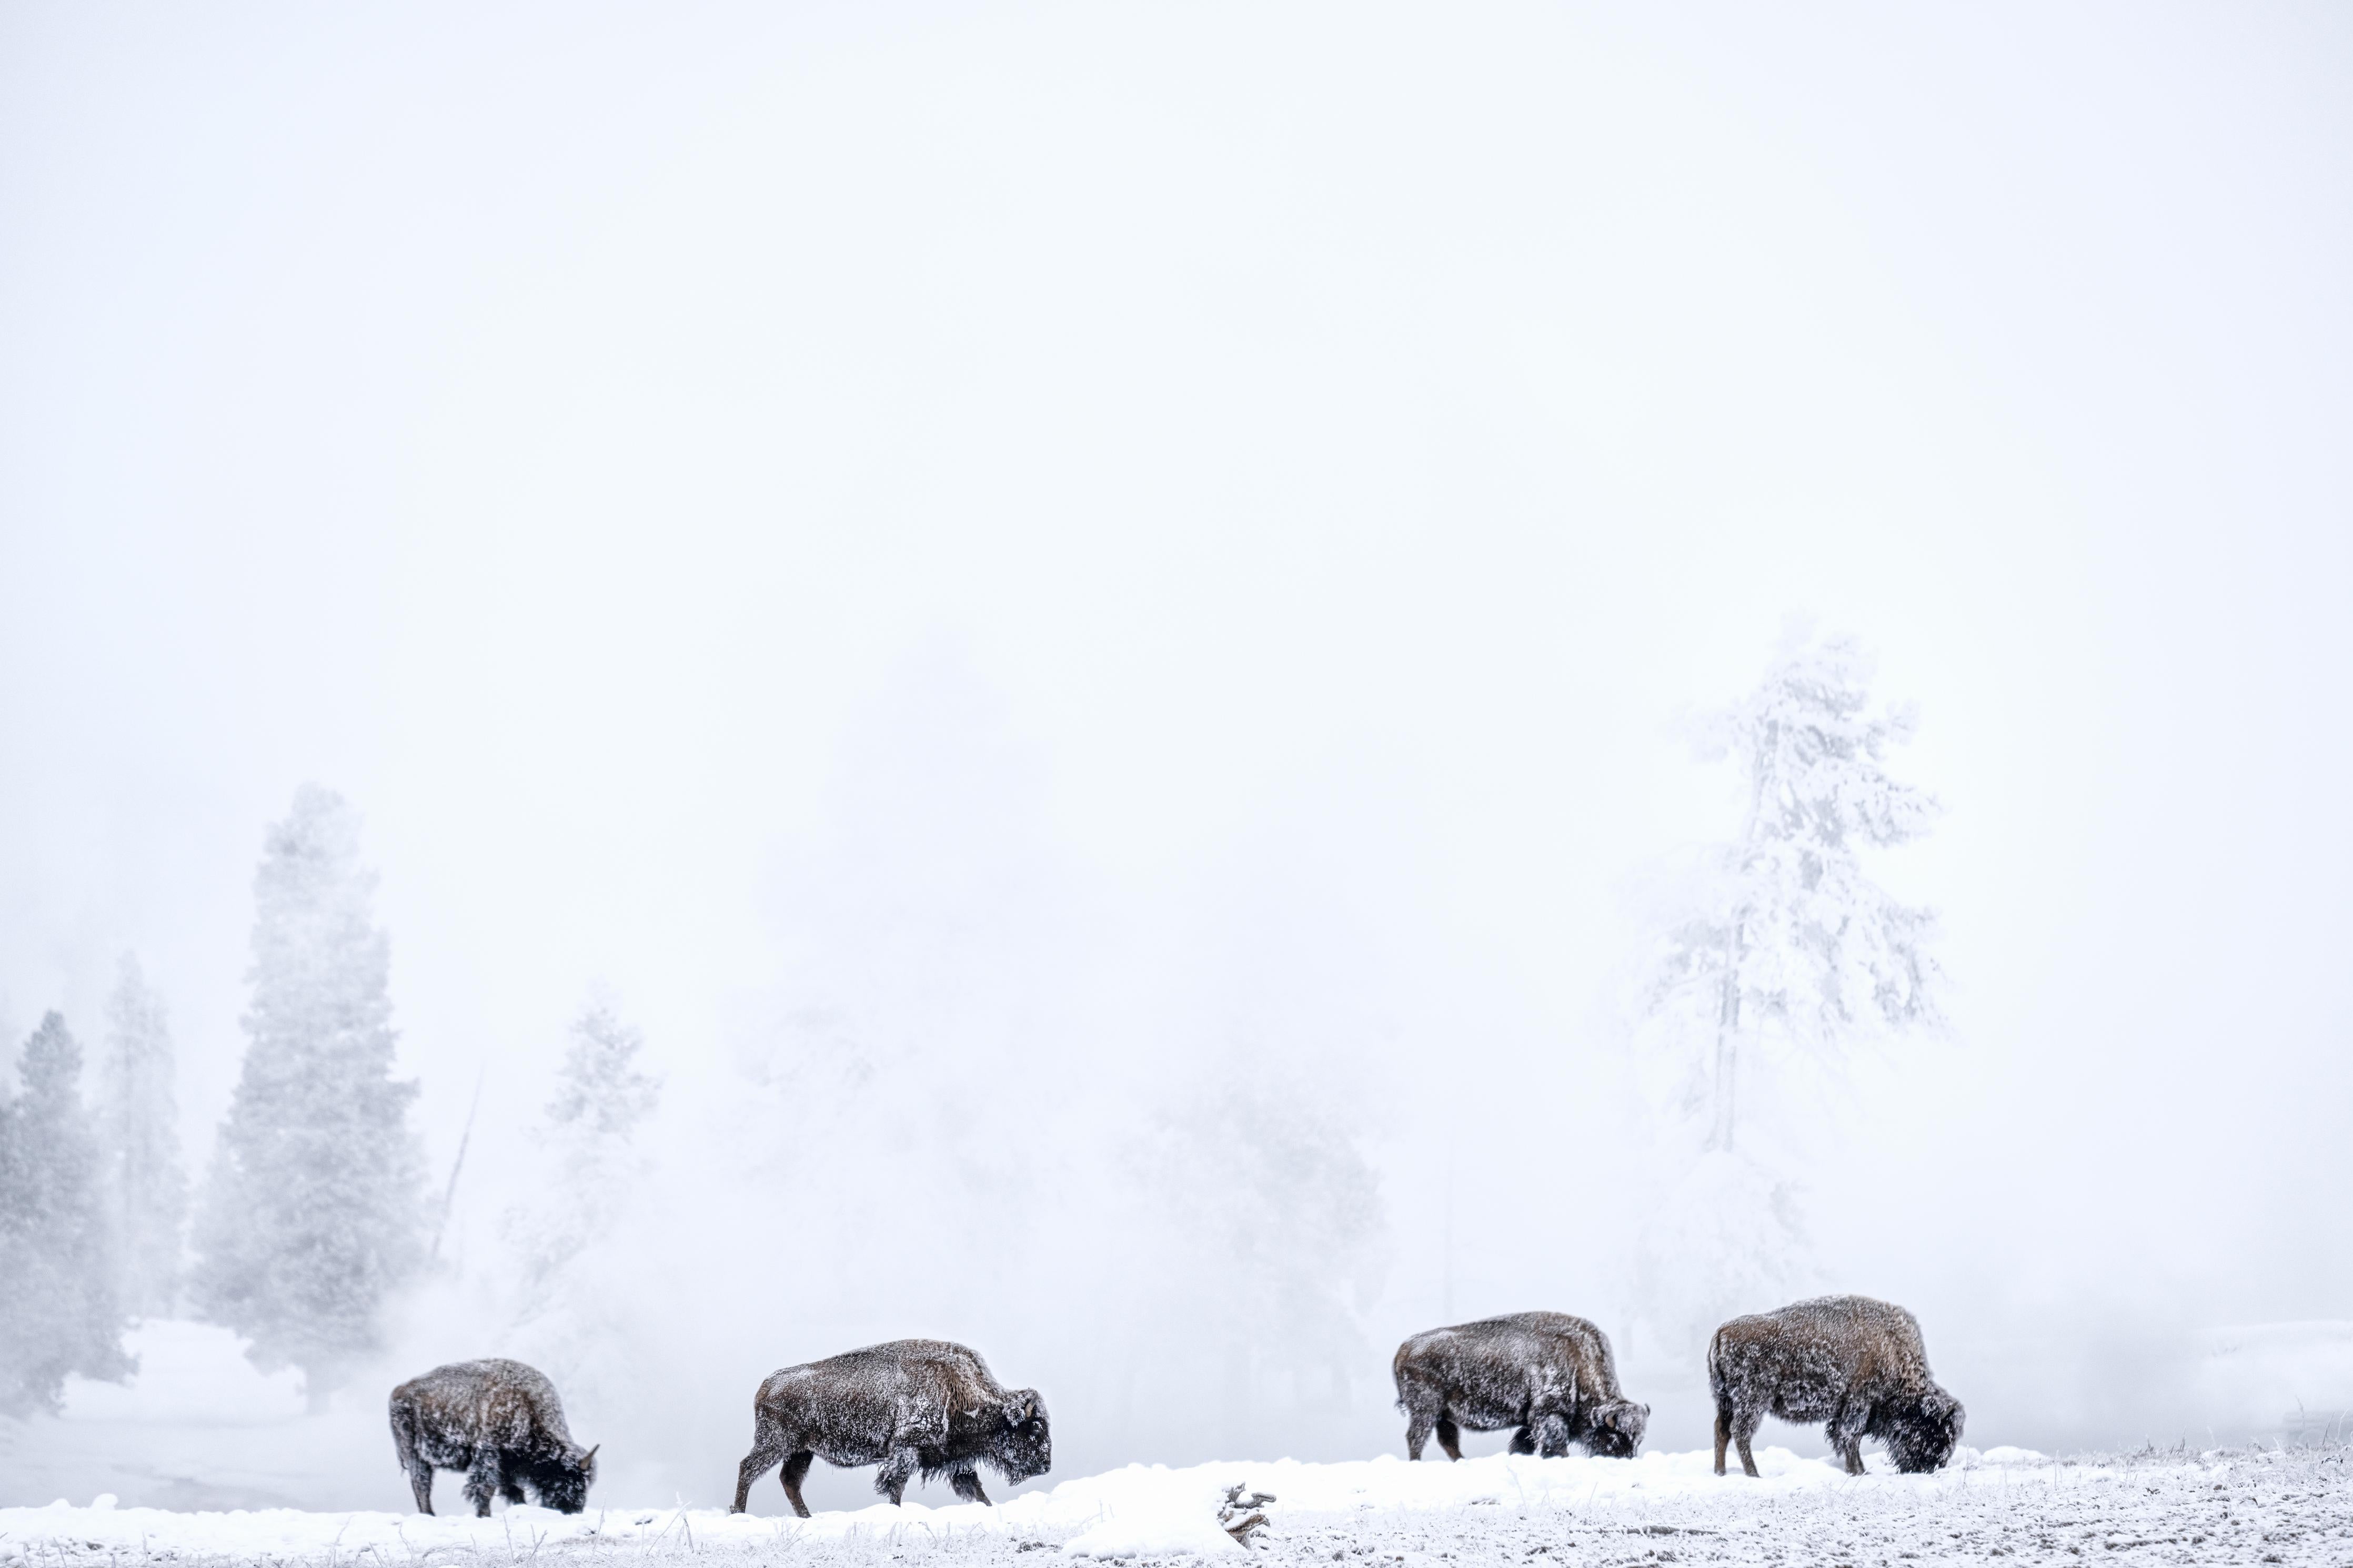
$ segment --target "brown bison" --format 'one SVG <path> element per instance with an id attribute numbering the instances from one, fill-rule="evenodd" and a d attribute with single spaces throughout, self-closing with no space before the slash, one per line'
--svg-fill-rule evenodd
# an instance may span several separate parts
<path id="1" fill-rule="evenodd" d="M 1407 1437 L 1409 1458 L 1418 1461 L 1433 1431 L 1450 1459 L 1460 1459 L 1459 1432 L 1515 1428 L 1511 1452 L 1560 1458 L 1574 1442 L 1599 1457 L 1627 1458 L 1638 1451 L 1650 1410 L 1621 1396 L 1609 1340 L 1593 1323 L 1580 1318 L 1554 1312 L 1528 1312 L 1425 1331 L 1404 1342 L 1392 1362 L 1398 1409 L 1409 1415 Z"/>
<path id="2" fill-rule="evenodd" d="M 389 1399 L 390 1424 L 398 1458 L 410 1479 L 418 1511 L 432 1515 L 431 1492 L 437 1468 L 465 1473 L 463 1491 L 478 1516 L 489 1516 L 493 1493 L 517 1505 L 526 1501 L 526 1488 L 542 1505 L 567 1513 L 580 1512 L 596 1477 L 596 1447 L 584 1450 L 571 1439 L 557 1393 L 545 1376 L 525 1363 L 501 1358 L 444 1365 L 396 1387 Z"/>
<path id="3" fill-rule="evenodd" d="M 1725 1475 L 1726 1443 L 1736 1443 L 1746 1476 L 1758 1475 L 1749 1444 L 1766 1413 L 1792 1423 L 1825 1422 L 1827 1437 L 1851 1476 L 1865 1473 L 1860 1446 L 1864 1437 L 1882 1438 L 1900 1472 L 1931 1472 L 1948 1461 L 1963 1429 L 1965 1412 L 1959 1402 L 1932 1381 L 1918 1324 L 1910 1311 L 1862 1296 L 1833 1296 L 1801 1301 L 1769 1313 L 1737 1318 L 1718 1328 L 1708 1351 L 1708 1371 L 1715 1405 L 1715 1474 Z"/>
<path id="4" fill-rule="evenodd" d="M 781 1462 L 781 1483 L 797 1515 L 809 1516 L 799 1489 L 816 1457 L 839 1468 L 880 1464 L 875 1489 L 895 1505 L 902 1503 L 908 1479 L 919 1470 L 926 1482 L 945 1474 L 960 1500 L 987 1503 L 976 1469 L 985 1462 L 1014 1484 L 1050 1468 L 1050 1440 L 1047 1413 L 1036 1391 L 1002 1389 L 976 1352 L 938 1340 L 907 1340 L 881 1344 L 774 1373 L 755 1394 L 754 1447 L 740 1467 L 733 1511 L 744 1512 L 753 1481 Z"/>

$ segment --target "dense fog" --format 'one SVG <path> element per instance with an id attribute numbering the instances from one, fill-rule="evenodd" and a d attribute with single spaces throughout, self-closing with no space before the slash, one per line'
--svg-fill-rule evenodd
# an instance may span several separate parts
<path id="1" fill-rule="evenodd" d="M 549 1371 L 613 1498 L 723 1501 L 767 1371 L 899 1335 L 962 1340 L 1052 1409 L 1058 1479 L 1133 1461 L 1402 1452 L 1388 1363 L 1408 1332 L 1536 1306 L 1592 1317 L 1665 1447 L 1704 1443 L 1706 1323 L 1830 1289 L 1905 1303 L 1978 1443 L 2109 1447 L 2242 1436 L 2353 1405 L 2353 1226 L 2342 1197 L 2353 1064 L 2348 706 L 2353 568 L 2353 16 L 2322 5 L 1767 11 L 1729 7 L 26 6 L 0 15 L 0 1015 L 16 1151 L 88 1178 L 115 1261 L 38 1300 L 42 1324 L 132 1321 L 129 1384 L 111 1331 L 0 1424 L 0 1503 L 88 1491 L 69 1429 L 113 1410 L 136 1445 L 141 1378 L 227 1324 L 268 1364 L 168 1417 L 278 1425 L 237 1475 L 166 1497 L 402 1507 L 383 1394 L 436 1363 L 501 1353 Z M 1838 1005 L 1749 1003 L 1736 1137 L 1712 1053 L 1725 865 L 1756 868 L 1761 787 L 1737 727 L 1788 671 L 1836 668 L 1862 759 L 1829 785 L 1854 928 L 1898 932 Z M 331 1014 L 364 1135 L 374 1285 L 311 1301 L 263 1256 L 275 1137 L 332 1118 L 254 1076 Z M 8 1245 L 100 1231 L 44 1196 Z M 814 1505 L 864 1502 L 870 1476 L 818 1468 Z"/>

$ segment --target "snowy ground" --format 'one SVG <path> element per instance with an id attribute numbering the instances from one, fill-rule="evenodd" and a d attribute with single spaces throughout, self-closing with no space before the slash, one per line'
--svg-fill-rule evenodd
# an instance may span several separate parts
<path id="1" fill-rule="evenodd" d="M 1274 1494 L 1270 1524 L 1247 1552 L 1273 1563 L 1343 1563 L 1352 1568 L 1433 1568 L 1447 1563 L 1679 1563 L 1969 1562 L 2353 1564 L 2353 1481 L 2345 1448 L 2158 1454 L 2054 1462 L 2016 1449 L 1973 1453 L 1936 1477 L 1845 1477 L 1828 1463 L 1774 1448 L 1760 1452 L 1761 1479 L 1713 1477 L 1708 1455 L 1650 1453 L 1634 1461 L 1499 1457 L 1411 1465 L 1394 1458 L 1335 1464 L 1223 1462 L 1179 1469 L 1133 1467 L 1015 1498 L 1003 1506 L 875 1507 L 796 1521 L 697 1510 L 606 1508 L 570 1517 L 522 1507 L 483 1521 L 374 1512 L 185 1512 L 97 1505 L 0 1510 L 0 1564 L 312 1563 L 326 1568 L 712 1557 L 761 1563 L 955 1565 L 1017 1560 L 1041 1550 L 1093 1560 L 1246 1554 L 1216 1524 L 1217 1507 L 1229 1485 Z"/>

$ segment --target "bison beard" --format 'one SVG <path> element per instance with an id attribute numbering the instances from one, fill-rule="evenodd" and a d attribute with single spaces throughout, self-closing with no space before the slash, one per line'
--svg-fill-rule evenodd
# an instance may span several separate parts
<path id="1" fill-rule="evenodd" d="M 556 1392 L 543 1373 L 517 1361 L 493 1359 L 444 1365 L 398 1386 L 390 1397 L 389 1416 L 396 1454 L 409 1479 L 419 1512 L 432 1514 L 431 1489 L 437 1468 L 465 1472 L 464 1494 L 478 1516 L 488 1516 L 494 1493 L 515 1504 L 526 1502 L 526 1488 L 542 1505 L 566 1513 L 580 1512 L 596 1475 L 595 1447 L 584 1451 L 571 1439 Z"/>
<path id="2" fill-rule="evenodd" d="M 1650 1409 L 1621 1396 L 1608 1337 L 1587 1320 L 1558 1313 L 1534 1311 L 1427 1331 L 1403 1342 L 1392 1364 L 1398 1409 L 1409 1415 L 1409 1458 L 1418 1460 L 1433 1433 L 1451 1459 L 1460 1459 L 1459 1432 L 1515 1428 L 1511 1451 L 1559 1458 L 1575 1442 L 1597 1457 L 1627 1458 L 1639 1449 Z"/>
<path id="3" fill-rule="evenodd" d="M 1050 1436 L 1046 1412 L 1035 1390 L 1003 1390 L 976 1352 L 950 1342 L 913 1340 L 881 1344 L 777 1372 L 764 1382 L 755 1396 L 754 1447 L 741 1464 L 733 1511 L 744 1511 L 753 1482 L 780 1463 L 782 1485 L 797 1515 L 809 1516 L 799 1488 L 818 1457 L 841 1468 L 879 1464 L 876 1490 L 896 1506 L 911 1477 L 919 1472 L 926 1482 L 946 1475 L 958 1499 L 987 1503 L 976 1470 L 985 1463 L 1016 1484 L 1050 1468 Z"/>
<path id="4" fill-rule="evenodd" d="M 1711 1342 L 1707 1365 L 1715 1403 L 1715 1474 L 1725 1474 L 1726 1445 L 1736 1445 L 1746 1476 L 1757 1476 L 1750 1442 L 1766 1414 L 1800 1424 L 1820 1421 L 1850 1475 L 1864 1474 L 1860 1445 L 1866 1436 L 1883 1440 L 1899 1472 L 1931 1472 L 1948 1461 L 1964 1428 L 1965 1412 L 1959 1402 L 1932 1381 L 1917 1321 L 1904 1309 L 1862 1296 L 1841 1296 L 1802 1301 L 1772 1312 L 1736 1319 L 1720 1327 Z"/>

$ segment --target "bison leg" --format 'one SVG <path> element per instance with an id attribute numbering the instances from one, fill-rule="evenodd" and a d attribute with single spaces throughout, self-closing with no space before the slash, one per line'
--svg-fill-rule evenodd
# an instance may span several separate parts
<path id="1" fill-rule="evenodd" d="M 412 1458 L 407 1467 L 410 1482 L 419 1512 L 428 1516 L 433 1514 L 432 1500 L 432 1489 L 435 1477 L 435 1468 L 431 1464 Z"/>
<path id="2" fill-rule="evenodd" d="M 1409 1410 L 1409 1425 L 1406 1436 L 1409 1461 L 1419 1461 L 1434 1427 L 1437 1417 L 1435 1410 L 1416 1405 Z"/>
<path id="3" fill-rule="evenodd" d="M 510 1505 L 522 1505 L 528 1501 L 522 1486 L 520 1467 L 510 1467 L 502 1451 L 498 1457 L 499 1468 L 498 1491 Z"/>
<path id="4" fill-rule="evenodd" d="M 976 1470 L 966 1469 L 955 1472 L 951 1478 L 952 1489 L 957 1497 L 966 1501 L 987 1505 L 990 1500 L 986 1496 L 979 1476 Z"/>
<path id="5" fill-rule="evenodd" d="M 502 1485 L 503 1478 L 498 1450 L 486 1444 L 476 1448 L 463 1488 L 463 1496 L 472 1504 L 476 1517 L 490 1517 L 491 1500 Z"/>
<path id="6" fill-rule="evenodd" d="M 1438 1416 L 1435 1426 L 1435 1434 L 1441 1447 L 1451 1460 L 1459 1461 L 1461 1458 L 1459 1429 L 1451 1418 L 1442 1413 Z"/>
<path id="7" fill-rule="evenodd" d="M 432 1515 L 431 1494 L 436 1468 L 418 1455 L 416 1441 L 416 1424 L 414 1411 L 396 1399 L 390 1412 L 390 1424 L 398 1460 L 410 1481 L 414 1497 L 420 1513 Z"/>
<path id="8" fill-rule="evenodd" d="M 1861 1442 L 1867 1422 L 1867 1409 L 1859 1404 L 1851 1404 L 1841 1408 L 1828 1424 L 1826 1435 L 1831 1446 L 1842 1459 L 1847 1474 L 1859 1477 L 1866 1472 L 1861 1453 Z"/>
<path id="9" fill-rule="evenodd" d="M 1507 1452 L 1516 1455 L 1535 1455 L 1537 1451 L 1536 1443 L 1529 1425 L 1524 1425 L 1515 1430 L 1509 1443 Z"/>
<path id="10" fill-rule="evenodd" d="M 755 1415 L 755 1430 L 753 1448 L 739 1466 L 738 1485 L 731 1511 L 741 1513 L 746 1510 L 750 1487 L 756 1479 L 786 1457 L 788 1446 L 781 1426 L 764 1413 Z M 807 1510 L 799 1508 L 795 1483 L 787 1480 L 787 1492 L 794 1494 L 797 1512 L 806 1518 Z"/>
<path id="11" fill-rule="evenodd" d="M 1718 1476 L 1725 1475 L 1726 1448 L 1731 1439 L 1732 1408 L 1728 1402 L 1718 1399 L 1714 1429 L 1715 1449 L 1714 1473 Z"/>
<path id="12" fill-rule="evenodd" d="M 402 1457 L 419 1513 L 432 1515 L 432 1491 L 436 1472 L 435 1465 L 410 1451 L 405 1452 Z"/>
<path id="13" fill-rule="evenodd" d="M 1759 1475 L 1751 1449 L 1751 1441 L 1763 1418 L 1763 1410 L 1759 1409 L 1736 1411 L 1733 1426 L 1733 1436 L 1746 1476 L 1753 1479 Z"/>
<path id="14" fill-rule="evenodd" d="M 783 1488 L 797 1516 L 802 1518 L 810 1518 L 810 1512 L 801 1494 L 800 1488 L 811 1468 L 816 1456 L 812 1451 L 804 1450 L 791 1455 L 784 1460 L 780 1472 Z"/>
<path id="15" fill-rule="evenodd" d="M 1568 1423 L 1560 1414 L 1553 1413 L 1542 1417 L 1532 1425 L 1535 1449 L 1541 1458 L 1550 1458 L 1566 1457 L 1569 1443 Z"/>
<path id="16" fill-rule="evenodd" d="M 909 1446 L 894 1447 L 886 1454 L 877 1476 L 874 1489 L 895 1506 L 902 1505 L 904 1491 L 918 1464 L 919 1457 L 914 1447 Z"/>

